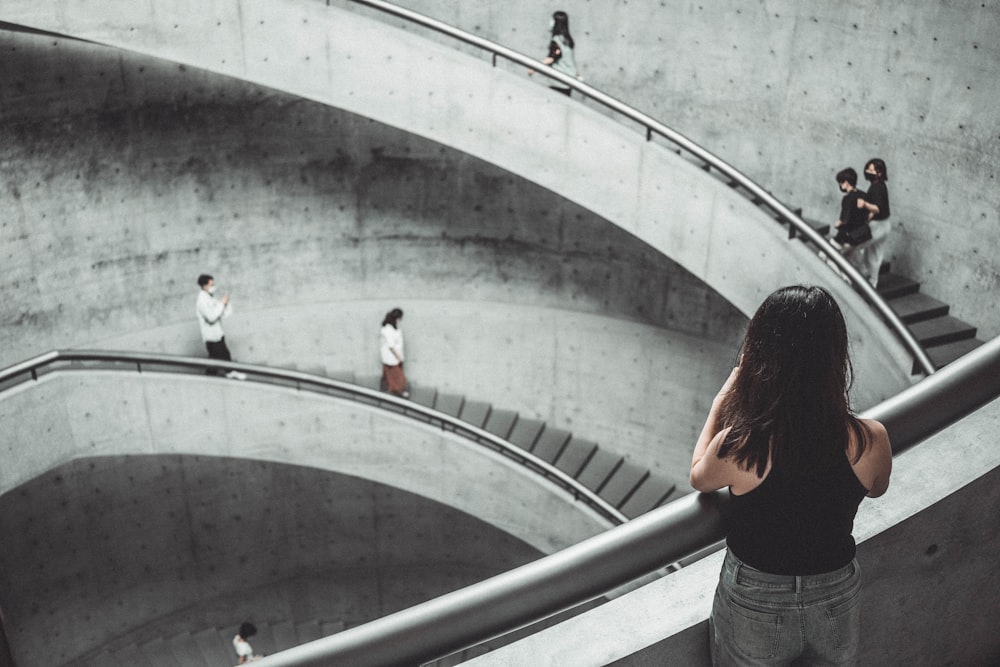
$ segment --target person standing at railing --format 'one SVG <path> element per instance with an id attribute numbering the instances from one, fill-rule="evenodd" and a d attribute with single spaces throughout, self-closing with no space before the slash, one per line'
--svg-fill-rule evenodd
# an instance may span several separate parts
<path id="1" fill-rule="evenodd" d="M 574 52 L 575 44 L 569 29 L 569 19 L 567 13 L 563 11 L 555 11 L 550 22 L 551 38 L 548 50 L 548 54 L 543 63 L 550 66 L 554 69 L 577 79 L 581 78 L 576 65 Z M 565 86 L 553 86 L 551 88 L 571 97 L 572 89 Z M 529 74 L 533 74 L 534 70 L 529 70 Z"/>
<path id="2" fill-rule="evenodd" d="M 398 308 L 394 308 L 386 314 L 382 322 L 380 333 L 380 355 L 383 367 L 382 378 L 382 386 L 384 390 L 401 397 L 408 399 L 407 382 L 403 367 L 404 363 L 404 347 L 403 334 L 399 327 L 399 323 L 403 316 L 403 311 Z"/>
<path id="3" fill-rule="evenodd" d="M 846 324 L 839 307 L 827 291 L 818 287 L 793 286 L 780 289 L 766 299 L 751 320 L 742 345 L 740 360 L 717 395 L 692 455 L 691 486 L 704 493 L 728 487 L 732 498 L 722 511 L 728 546 L 709 622 L 713 665 L 786 665 L 799 658 L 807 664 L 855 665 L 860 632 L 860 576 L 852 530 L 857 508 L 864 497 L 878 497 L 887 490 L 892 466 L 891 447 L 885 427 L 875 420 L 857 418 L 850 410 L 848 396 L 851 380 Z"/>
<path id="4" fill-rule="evenodd" d="M 201 335 L 206 346 L 209 358 L 226 361 L 232 361 L 231 354 L 226 343 L 221 321 L 232 312 L 229 295 L 225 294 L 220 298 L 215 297 L 216 288 L 213 276 L 206 274 L 201 274 L 198 278 L 199 291 L 196 306 L 196 313 L 198 318 Z M 245 379 L 245 374 L 237 371 L 231 371 L 225 375 L 232 379 Z M 210 370 L 208 374 L 217 374 L 214 370 Z"/>
<path id="5" fill-rule="evenodd" d="M 887 221 L 890 215 L 889 197 L 887 186 L 887 168 L 883 159 L 873 158 L 866 163 L 863 173 L 870 186 L 864 198 L 872 239 L 860 247 L 861 270 L 873 287 L 877 285 L 884 255 L 884 245 L 891 226 Z"/>

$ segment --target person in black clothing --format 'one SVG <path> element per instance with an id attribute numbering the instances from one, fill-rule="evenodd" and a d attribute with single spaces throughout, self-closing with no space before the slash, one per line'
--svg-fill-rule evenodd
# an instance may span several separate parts
<path id="1" fill-rule="evenodd" d="M 886 222 L 890 215 L 889 197 L 886 183 L 888 179 L 886 164 L 882 159 L 872 158 L 866 164 L 863 172 L 865 178 L 870 184 L 864 199 L 872 235 L 872 239 L 860 247 L 861 263 L 860 269 L 873 286 L 877 286 L 880 271 L 884 255 L 884 243 L 890 228 L 890 223 Z"/>
<path id="2" fill-rule="evenodd" d="M 842 245 L 854 246 L 861 243 L 863 238 L 862 231 L 868 225 L 868 210 L 866 206 L 865 193 L 857 188 L 857 172 L 849 167 L 837 172 L 836 180 L 841 191 L 844 195 L 841 201 L 841 209 L 839 217 L 835 223 L 836 234 L 833 240 Z"/>
<path id="3" fill-rule="evenodd" d="M 723 511 L 727 549 L 709 622 L 710 648 L 714 665 L 856 664 L 861 629 L 860 610 L 861 577 L 852 530 L 857 509 L 864 497 L 880 497 L 888 488 L 893 458 L 888 434 L 880 422 L 855 416 L 847 399 L 852 377 L 845 320 L 834 298 L 822 287 L 790 286 L 775 291 L 763 302 L 749 323 L 737 365 L 717 394 L 693 452 L 690 480 L 696 491 L 709 492 L 728 487 L 731 496 Z"/>

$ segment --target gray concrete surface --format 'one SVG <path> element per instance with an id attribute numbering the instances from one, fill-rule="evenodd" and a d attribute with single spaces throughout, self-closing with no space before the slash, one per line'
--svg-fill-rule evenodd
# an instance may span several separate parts
<path id="1" fill-rule="evenodd" d="M 889 491 L 882 498 L 863 501 L 855 523 L 859 562 L 863 571 L 863 625 L 860 665 L 993 665 L 1000 659 L 1000 638 L 995 631 L 1000 616 L 995 597 L 1000 585 L 995 556 L 1000 545 L 1000 524 L 995 520 L 1000 507 L 1000 451 L 995 446 L 995 433 L 1000 423 L 1000 401 L 995 401 L 968 418 L 896 457 Z M 674 665 L 708 665 L 707 624 L 723 555 L 721 551 L 690 566 L 562 624 L 467 662 L 470 667 L 531 664 L 540 667 L 572 664 L 581 667 Z"/>
<path id="2" fill-rule="evenodd" d="M 609 525 L 561 490 L 495 453 L 437 429 L 360 405 L 275 387 L 200 377 L 112 371 L 79 371 L 52 375 L 7 393 L 1 404 L 0 530 L 7 536 L 0 545 L 0 601 L 19 666 L 54 665 L 113 641 L 167 628 L 179 633 L 239 622 L 245 617 L 341 620 L 353 625 L 468 584 L 601 532 Z"/>
<path id="3" fill-rule="evenodd" d="M 997 130 L 1000 125 L 1000 4 L 993 2 L 943 3 L 933 0 L 832 3 L 794 0 L 749 4 L 741 0 L 701 1 L 568 0 L 557 5 L 570 15 L 577 60 L 586 81 L 659 119 L 734 164 L 784 200 L 804 208 L 808 217 L 835 220 L 839 195 L 831 180 L 838 169 L 849 165 L 860 171 L 867 158 L 882 157 L 889 164 L 893 227 L 888 258 L 901 273 L 922 281 L 925 292 L 953 305 L 953 314 L 980 327 L 983 340 L 1000 334 L 1000 260 L 992 249 L 1000 245 L 1000 211 L 995 194 L 1000 158 Z M 401 5 L 541 58 L 546 53 L 548 20 L 554 6 L 525 1 L 457 3 L 446 0 L 399 0 Z M 333 0 L 339 6 L 352 6 L 345 0 Z"/>
<path id="4" fill-rule="evenodd" d="M 556 97 L 548 89 L 526 81 L 522 74 L 484 67 L 483 62 L 341 11 L 317 5 L 248 2 L 213 7 L 212 16 L 192 15 L 184 7 L 162 4 L 151 14 L 131 6 L 119 13 L 112 4 L 106 12 L 52 11 L 51 5 L 12 4 L 5 10 L 10 20 L 61 31 L 231 75 L 357 112 L 482 157 L 555 191 L 597 213 L 675 259 L 745 313 L 753 311 L 767 292 L 790 282 L 820 282 L 836 292 L 851 319 L 859 358 L 860 387 L 866 404 L 889 395 L 908 383 L 909 360 L 889 333 L 868 316 L 868 308 L 800 244 L 783 242 L 785 232 L 745 199 L 660 145 L 643 142 L 633 129 L 611 121 L 591 109 Z M 378 69 L 344 67 L 342 63 L 367 56 L 371 42 L 385 45 Z M 435 100 L 461 98 L 464 104 L 449 107 L 445 123 Z M 751 264 L 755 280 L 746 280 L 746 271 L 733 269 Z"/>
<path id="5" fill-rule="evenodd" d="M 470 584 L 537 558 L 541 552 L 477 519 L 421 496 L 355 477 L 308 467 L 210 456 L 132 455 L 87 458 L 60 465 L 0 498 L 0 528 L 5 536 L 0 552 L 0 594 L 18 666 L 62 665 L 97 647 L 112 647 L 220 627 L 236 627 L 247 618 L 260 625 L 309 620 L 353 626 Z"/>

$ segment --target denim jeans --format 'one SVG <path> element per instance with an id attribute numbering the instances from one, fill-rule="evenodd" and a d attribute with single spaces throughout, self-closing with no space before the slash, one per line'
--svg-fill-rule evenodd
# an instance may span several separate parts
<path id="1" fill-rule="evenodd" d="M 749 566 L 727 551 L 716 592 L 710 622 L 710 643 L 713 665 L 855 665 L 857 660 L 857 649 L 860 633 L 860 603 L 861 575 L 856 560 L 836 571 L 817 575 L 791 576 L 764 573 Z"/>

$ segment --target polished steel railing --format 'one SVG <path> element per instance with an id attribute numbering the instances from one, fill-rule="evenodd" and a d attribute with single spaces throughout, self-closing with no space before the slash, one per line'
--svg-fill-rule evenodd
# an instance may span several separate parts
<path id="1" fill-rule="evenodd" d="M 697 158 L 707 170 L 713 170 L 726 179 L 731 186 L 741 188 L 751 201 L 770 210 L 777 221 L 788 225 L 790 238 L 801 237 L 810 243 L 849 280 L 852 285 L 878 314 L 913 357 L 917 368 L 930 376 L 936 369 L 926 352 L 901 319 L 856 268 L 834 249 L 826 238 L 820 234 L 798 214 L 736 168 L 679 133 L 640 111 L 575 78 L 558 71 L 526 55 L 414 11 L 380 0 L 346 0 L 355 4 L 366 6 L 478 48 L 491 54 L 493 66 L 496 66 L 498 57 L 536 72 L 575 90 L 586 97 L 638 124 L 645 130 L 646 140 L 651 141 L 654 135 L 664 138 L 681 150 Z"/>
<path id="2" fill-rule="evenodd" d="M 414 665 L 446 655 L 575 606 L 720 541 L 724 537 L 718 509 L 729 499 L 726 491 L 707 494 L 690 494 L 617 527 L 554 554 L 460 590 L 323 639 L 275 654 L 260 662 L 261 667 L 382 667 L 386 665 Z M 863 414 L 886 425 L 896 453 L 907 449 L 1000 396 L 1000 336 Z"/>
<path id="3" fill-rule="evenodd" d="M 342 632 L 265 658 L 260 667 L 382 667 L 386 665 L 415 665 L 444 656 L 573 607 L 719 542 L 723 536 L 719 510 L 729 497 L 724 491 L 707 494 L 690 494 L 589 539 L 554 554 L 460 590 Z M 1000 336 L 897 395 L 868 410 L 864 416 L 880 420 L 887 427 L 896 454 L 912 446 L 1000 396 Z M 432 411 L 375 391 L 301 373 L 251 365 L 157 354 L 63 351 L 51 352 L 0 371 L 0 391 L 58 371 L 85 368 L 131 365 L 139 372 L 160 371 L 202 372 L 206 369 L 239 370 L 262 381 L 279 382 L 295 388 L 324 388 L 337 396 L 342 390 L 389 410 L 427 414 Z M 495 437 L 483 431 L 489 441 Z"/>
<path id="4" fill-rule="evenodd" d="M 354 384 L 296 371 L 256 365 L 163 354 L 139 352 L 116 352 L 89 350 L 65 350 L 48 352 L 0 371 L 0 397 L 4 390 L 56 371 L 133 368 L 138 372 L 165 372 L 198 373 L 235 370 L 246 374 L 247 381 L 277 384 L 356 402 L 396 413 L 431 425 L 464 438 L 513 460 L 571 495 L 575 501 L 581 502 L 613 525 L 619 525 L 627 521 L 627 516 L 580 482 L 556 467 L 498 436 L 457 418 L 408 400 Z"/>

